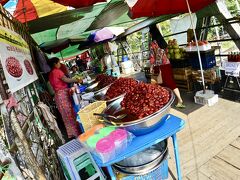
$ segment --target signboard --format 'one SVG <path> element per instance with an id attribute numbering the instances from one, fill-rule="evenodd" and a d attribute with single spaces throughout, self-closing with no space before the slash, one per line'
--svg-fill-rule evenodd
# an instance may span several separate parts
<path id="1" fill-rule="evenodd" d="M 31 56 L 28 44 L 25 41 L 20 35 L 6 28 L 0 26 L 0 58 L 5 77 L 9 87 L 9 89 L 12 93 L 15 92 L 33 82 L 38 79 L 36 72 L 33 65 Z"/>
<path id="2" fill-rule="evenodd" d="M 235 77 L 239 77 L 240 75 L 240 62 L 225 62 L 223 66 L 224 66 L 225 71 L 225 75 L 233 76 Z"/>

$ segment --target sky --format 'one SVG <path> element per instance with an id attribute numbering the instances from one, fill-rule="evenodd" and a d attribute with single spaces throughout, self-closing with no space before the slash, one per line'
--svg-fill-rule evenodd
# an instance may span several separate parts
<path id="1" fill-rule="evenodd" d="M 4 6 L 5 9 L 13 15 L 13 13 L 16 7 L 17 1 L 18 0 L 9 0 Z"/>

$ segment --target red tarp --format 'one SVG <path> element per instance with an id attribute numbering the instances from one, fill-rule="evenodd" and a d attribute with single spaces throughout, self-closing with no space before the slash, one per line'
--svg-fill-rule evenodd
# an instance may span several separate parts
<path id="1" fill-rule="evenodd" d="M 172 14 L 183 13 L 187 13 L 188 11 L 186 0 L 137 0 L 137 2 L 131 7 L 130 8 L 130 14 L 131 18 L 148 17 L 156 17 L 161 15 Z M 216 1 L 217 0 L 188 0 L 190 6 L 191 12 L 195 12 Z"/>
<path id="2" fill-rule="evenodd" d="M 106 2 L 106 0 L 51 0 L 53 1 L 60 4 L 67 6 L 72 6 L 70 7 L 78 8 L 90 6 L 96 3 L 101 2 Z"/>

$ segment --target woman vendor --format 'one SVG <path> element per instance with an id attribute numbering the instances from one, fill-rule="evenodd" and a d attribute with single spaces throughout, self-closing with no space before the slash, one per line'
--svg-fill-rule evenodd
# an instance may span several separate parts
<path id="1" fill-rule="evenodd" d="M 51 71 L 49 75 L 49 81 L 55 92 L 55 102 L 64 122 L 65 128 L 66 126 L 67 134 L 69 139 L 76 137 L 80 134 L 79 126 L 77 122 L 76 121 L 76 117 L 69 92 L 68 84 L 73 83 L 80 83 L 83 81 L 80 79 L 73 79 L 66 77 L 64 73 L 60 70 L 61 64 L 59 59 L 55 57 L 49 60 L 49 64 L 51 68 Z"/>
<path id="2" fill-rule="evenodd" d="M 179 108 L 185 108 L 185 106 L 181 97 L 179 89 L 177 87 L 173 77 L 173 73 L 171 65 L 169 60 L 166 55 L 165 51 L 159 47 L 157 40 L 158 39 L 159 41 L 161 35 L 160 33 L 156 27 L 151 27 L 150 29 L 150 33 L 151 33 L 153 41 L 150 44 L 150 62 L 153 66 L 153 74 L 155 74 L 158 76 L 157 79 L 157 83 L 161 85 L 169 88 L 173 91 L 177 98 L 177 102 L 176 107 Z M 159 38 L 156 38 L 157 35 Z M 159 32 L 160 36 L 158 34 Z M 154 34 L 155 37 L 153 37 Z"/>

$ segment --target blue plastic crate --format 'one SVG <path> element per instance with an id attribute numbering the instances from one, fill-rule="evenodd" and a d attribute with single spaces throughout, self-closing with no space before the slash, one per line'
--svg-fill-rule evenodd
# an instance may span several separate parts
<path id="1" fill-rule="evenodd" d="M 168 179 L 168 154 L 166 154 L 165 157 L 160 164 L 160 166 L 156 169 L 146 174 L 142 175 L 135 176 L 131 176 L 123 177 L 122 180 L 164 180 Z"/>
<path id="2" fill-rule="evenodd" d="M 202 64 L 202 68 L 204 69 L 208 69 L 213 67 L 216 66 L 216 60 L 215 55 L 214 53 L 215 49 L 210 49 L 212 50 L 204 51 L 200 51 L 201 60 Z M 198 57 L 198 53 L 196 52 L 188 52 L 188 58 L 191 65 L 193 69 L 200 69 L 200 66 Z"/>

